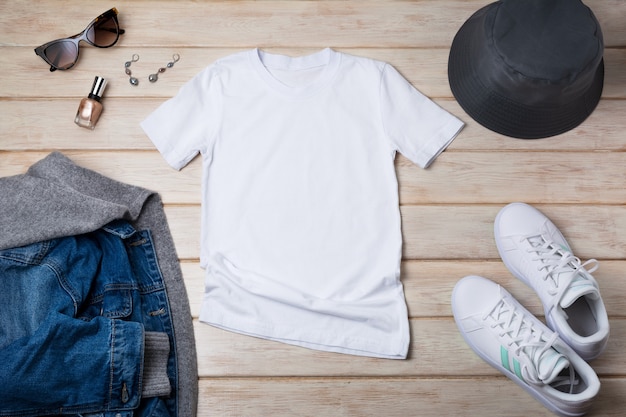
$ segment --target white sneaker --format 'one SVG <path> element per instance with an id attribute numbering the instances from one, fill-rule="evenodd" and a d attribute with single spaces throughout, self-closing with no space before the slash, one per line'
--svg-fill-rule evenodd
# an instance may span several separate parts
<path id="1" fill-rule="evenodd" d="M 587 411 L 599 391 L 600 381 L 591 367 L 554 332 L 549 329 L 515 300 L 508 292 L 497 284 L 485 278 L 477 276 L 467 276 L 457 283 L 452 294 L 452 310 L 457 325 L 466 342 L 482 359 L 517 383 L 550 410 L 562 416 L 581 416 Z"/>
<path id="2" fill-rule="evenodd" d="M 574 256 L 564 237 L 553 223 L 538 210 L 524 203 L 512 203 L 503 208 L 498 214 L 495 221 L 495 240 L 500 256 L 512 274 L 532 288 L 539 296 L 543 305 L 548 326 L 558 333 L 584 360 L 591 360 L 600 355 L 607 345 L 609 334 L 609 323 L 606 310 L 601 297 L 598 284 L 591 273 L 597 269 L 599 263 L 594 259 L 581 264 L 580 259 Z M 586 270 L 587 265 L 593 265 L 590 269 Z"/>

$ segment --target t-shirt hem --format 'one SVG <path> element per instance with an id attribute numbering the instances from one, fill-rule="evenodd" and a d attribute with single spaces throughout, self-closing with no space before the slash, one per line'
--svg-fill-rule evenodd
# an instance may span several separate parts
<path id="1" fill-rule="evenodd" d="M 201 313 L 200 322 L 225 330 L 245 335 L 307 348 L 315 350 L 369 357 L 402 360 L 408 358 L 409 336 L 403 337 L 397 343 L 389 342 L 383 345 L 377 340 L 358 337 L 348 337 L 331 333 L 322 333 L 310 331 L 304 331 L 286 326 L 279 326 L 258 322 L 243 322 L 230 320 L 218 314 Z"/>
<path id="2" fill-rule="evenodd" d="M 165 147 L 166 139 L 161 137 L 156 126 L 151 122 L 150 116 L 140 123 L 140 126 L 144 132 L 150 139 L 167 163 L 175 170 L 179 171 L 189 162 L 190 158 L 182 158 L 173 154 L 173 152 L 168 151 Z"/>
<path id="3" fill-rule="evenodd" d="M 441 129 L 425 147 L 420 153 L 417 158 L 416 163 L 423 168 L 428 168 L 434 161 L 454 140 L 457 137 L 464 126 L 464 123 L 458 119 L 454 118 Z"/>

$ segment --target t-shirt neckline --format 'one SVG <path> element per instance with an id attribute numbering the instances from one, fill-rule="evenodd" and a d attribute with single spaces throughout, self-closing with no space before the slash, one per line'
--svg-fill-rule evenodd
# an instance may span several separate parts
<path id="1" fill-rule="evenodd" d="M 298 97 L 307 96 L 313 94 L 329 84 L 336 73 L 340 63 L 340 54 L 330 48 L 326 48 L 322 50 L 309 55 L 294 57 L 283 55 L 269 53 L 256 48 L 251 50 L 249 55 L 253 66 L 256 71 L 270 88 L 282 94 L 294 97 Z M 313 81 L 300 85 L 295 86 L 284 83 L 271 73 L 270 68 L 280 70 L 291 70 L 295 71 L 311 69 L 317 67 L 321 67 L 321 71 Z"/>

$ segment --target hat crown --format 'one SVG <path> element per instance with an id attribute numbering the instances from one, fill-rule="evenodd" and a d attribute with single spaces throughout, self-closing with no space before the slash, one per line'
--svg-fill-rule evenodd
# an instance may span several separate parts
<path id="1" fill-rule="evenodd" d="M 591 10 L 579 0 L 503 0 L 494 15 L 490 30 L 495 51 L 508 67 L 526 77 L 554 83 L 563 82 L 570 82 L 582 72 L 595 67 L 602 57 L 603 49 L 603 42 L 601 30 Z"/>
<path id="2" fill-rule="evenodd" d="M 448 72 L 451 90 L 461 107 L 473 118 L 485 127 L 508 136 L 529 139 L 541 138 L 564 133 L 582 123 L 598 104 L 602 93 L 604 77 L 603 40 L 600 25 L 590 9 L 579 0 L 500 0 L 479 9 L 461 26 L 451 45 L 448 67 Z"/>

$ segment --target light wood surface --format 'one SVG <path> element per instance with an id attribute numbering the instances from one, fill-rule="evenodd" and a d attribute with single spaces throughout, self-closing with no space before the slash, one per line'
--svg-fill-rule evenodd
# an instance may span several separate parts
<path id="1" fill-rule="evenodd" d="M 17 0 L 0 2 L 0 176 L 17 175 L 55 149 L 63 152 L 77 163 L 119 180 L 158 191 L 162 196 L 183 269 L 195 323 L 200 379 L 198 416 L 548 416 L 552 414 L 514 384 L 480 360 L 463 341 L 451 317 L 450 293 L 458 278 L 475 273 L 500 282 L 538 317 L 543 311 L 535 294 L 509 274 L 499 259 L 491 233 L 496 212 L 510 201 L 523 201 L 537 206 L 556 222 L 579 257 L 600 259 L 597 277 L 610 318 L 612 335 L 605 354 L 592 363 L 603 385 L 589 416 L 622 416 L 626 414 L 626 174 L 626 4 L 623 0 L 587 0 L 604 29 L 606 73 L 603 97 L 596 110 L 583 125 L 561 136 L 531 142 L 503 137 L 481 127 L 464 113 L 452 96 L 447 81 L 448 47 L 461 24 L 488 0 L 347 1 L 91 1 Z M 409 358 L 402 361 L 375 359 L 315 351 L 222 331 L 196 321 L 203 288 L 202 270 L 198 266 L 201 163 L 198 159 L 180 172 L 169 168 L 139 127 L 139 122 L 190 78 L 219 57 L 253 47 L 293 55 L 307 54 L 328 46 L 344 52 L 385 60 L 395 66 L 414 86 L 467 123 L 463 132 L 428 170 L 419 169 L 401 156 L 397 158 L 404 240 L 403 278 L 410 317 L 412 340 Z M 83 45 L 76 68 L 50 73 L 47 66 L 32 50 L 47 41 L 77 33 L 94 17 L 113 6 L 119 8 L 121 26 L 127 30 L 115 47 L 102 50 Z M 79 128 L 72 122 L 80 99 L 86 95 L 96 74 L 109 79 L 104 101 L 105 110 L 94 132 Z M 176 53 L 182 59 L 151 85 L 146 78 Z M 131 68 L 140 81 L 139 87 L 130 87 L 123 65 L 136 52 L 141 58 Z"/>

